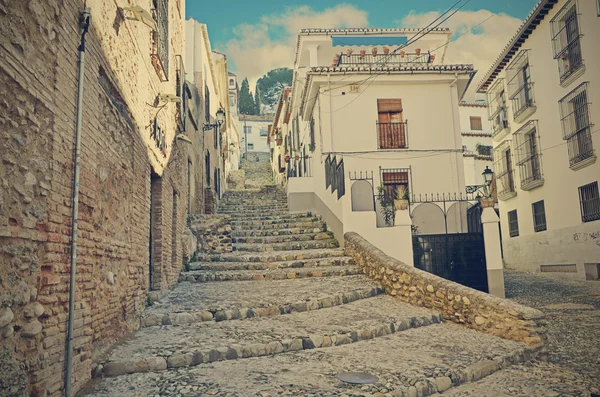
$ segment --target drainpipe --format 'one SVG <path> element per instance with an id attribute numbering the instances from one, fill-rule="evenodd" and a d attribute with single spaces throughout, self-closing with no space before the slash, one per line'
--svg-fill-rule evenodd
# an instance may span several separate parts
<path id="1" fill-rule="evenodd" d="M 91 21 L 90 9 L 84 6 L 84 9 L 79 12 L 79 25 L 81 37 L 81 42 L 79 48 L 78 69 L 79 73 L 78 78 L 78 92 L 76 114 L 75 151 L 72 202 L 72 223 L 71 246 L 71 264 L 69 295 L 69 307 L 66 368 L 65 385 L 65 397 L 71 397 L 73 357 L 73 349 L 75 309 L 75 289 L 76 267 L 76 258 L 78 219 L 79 189 L 79 181 L 81 150 L 81 137 L 83 105 L 84 70 L 85 62 L 85 37 L 88 31 Z"/>
<path id="2" fill-rule="evenodd" d="M 456 83 L 458 79 L 458 75 L 455 71 L 454 80 L 450 84 L 450 104 L 451 104 L 450 108 L 452 109 L 452 102 L 453 92 L 452 88 Z M 455 162 L 457 181 L 457 185 L 460 180 L 460 171 L 458 165 L 458 161 Z M 460 232 L 462 232 L 464 227 L 463 220 L 462 216 L 459 216 L 460 222 Z M 456 133 L 453 133 L 454 148 L 457 144 L 456 137 Z M 454 111 L 452 111 L 452 119 L 453 127 L 454 129 L 455 122 Z M 462 213 L 462 209 L 459 205 L 459 213 Z M 464 165 L 462 171 L 464 174 Z M 460 98 L 458 104 L 460 106 Z M 447 227 L 447 220 L 446 223 L 446 229 Z M 461 146 L 462 148 L 462 143 Z M 446 232 L 447 234 L 447 229 Z"/>
<path id="3" fill-rule="evenodd" d="M 327 76 L 328 80 L 329 104 L 329 118 L 330 126 L 329 124 L 330 130 L 330 152 L 334 152 L 333 139 L 333 124 L 332 105 L 331 84 L 330 78 L 332 74 L 328 73 Z"/>

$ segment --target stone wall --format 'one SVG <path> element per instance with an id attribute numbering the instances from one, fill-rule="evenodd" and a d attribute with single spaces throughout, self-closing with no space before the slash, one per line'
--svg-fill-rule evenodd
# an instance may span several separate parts
<path id="1" fill-rule="evenodd" d="M 245 171 L 243 170 L 233 170 L 229 172 L 228 181 L 228 190 L 241 190 L 245 188 Z"/>
<path id="2" fill-rule="evenodd" d="M 211 215 L 193 215 L 190 219 L 190 227 L 197 240 L 197 253 L 217 253 L 232 252 L 231 224 L 230 223 L 231 219 L 229 215 L 220 215 L 215 214 Z"/>
<path id="3" fill-rule="evenodd" d="M 480 331 L 507 339 L 521 341 L 531 346 L 543 346 L 545 339 L 544 314 L 538 310 L 531 308 L 466 287 L 405 264 L 384 254 L 356 233 L 345 233 L 345 250 L 370 278 L 380 283 L 387 293 L 407 303 L 434 309 L 441 312 L 445 320 L 452 321 Z"/>

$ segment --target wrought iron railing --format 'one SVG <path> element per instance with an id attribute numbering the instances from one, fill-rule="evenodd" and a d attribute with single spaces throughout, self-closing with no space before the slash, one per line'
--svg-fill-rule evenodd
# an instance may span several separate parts
<path id="1" fill-rule="evenodd" d="M 340 53 L 336 66 L 347 65 L 360 65 L 369 64 L 392 65 L 397 65 L 409 63 L 431 63 L 434 59 L 429 52 L 427 53 L 403 53 L 405 54 L 397 53 L 380 53 L 374 54 L 365 52 L 365 54 L 353 53 L 349 55 L 346 53 Z"/>
<path id="2" fill-rule="evenodd" d="M 378 149 L 393 149 L 406 148 L 408 147 L 407 126 L 408 120 L 403 122 L 391 123 L 383 123 L 377 122 L 378 142 Z"/>
<path id="3" fill-rule="evenodd" d="M 154 5 L 153 12 L 153 17 L 156 22 L 157 30 L 153 31 L 153 40 L 154 48 L 152 54 L 155 64 L 159 66 L 162 70 L 163 75 L 160 80 L 167 81 L 169 75 L 168 71 L 169 57 L 169 43 L 168 36 L 169 32 L 168 19 L 168 0 L 153 0 Z"/>
<path id="4" fill-rule="evenodd" d="M 527 83 L 517 88 L 516 92 L 511 96 L 511 100 L 514 116 L 517 117 L 527 109 L 531 107 L 535 106 L 535 102 L 533 94 L 533 83 Z"/>
<path id="5" fill-rule="evenodd" d="M 579 187 L 579 191 L 582 217 L 583 222 L 587 222 L 596 220 L 600 219 L 600 197 L 598 187 L 598 182 L 594 182 L 589 184 Z"/>
<path id="6" fill-rule="evenodd" d="M 570 165 L 572 166 L 576 164 L 589 158 L 594 156 L 594 152 L 591 134 L 590 127 L 588 126 L 571 137 L 567 141 L 568 150 L 569 154 Z"/>

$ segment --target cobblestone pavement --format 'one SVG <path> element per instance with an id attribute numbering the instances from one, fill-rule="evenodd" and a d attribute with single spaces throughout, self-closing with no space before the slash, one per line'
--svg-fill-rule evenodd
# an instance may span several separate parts
<path id="1" fill-rule="evenodd" d="M 571 369 L 578 373 L 582 374 L 592 392 L 600 394 L 600 282 L 596 281 L 562 279 L 552 276 L 507 270 L 505 274 L 506 290 L 506 297 L 521 303 L 538 309 L 547 314 L 549 362 L 561 366 Z"/>

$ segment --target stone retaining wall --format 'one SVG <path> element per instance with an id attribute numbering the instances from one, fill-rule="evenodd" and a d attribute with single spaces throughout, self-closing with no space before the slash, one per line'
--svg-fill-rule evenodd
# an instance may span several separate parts
<path id="1" fill-rule="evenodd" d="M 511 340 L 521 341 L 532 347 L 542 347 L 545 342 L 545 326 L 544 315 L 541 311 L 531 308 L 469 288 L 410 266 L 385 254 L 354 232 L 345 233 L 345 250 L 369 277 L 380 283 L 387 293 L 407 303 L 434 309 L 441 312 L 444 319 L 465 325 L 476 330 Z"/>
<path id="2" fill-rule="evenodd" d="M 212 214 L 210 215 L 193 215 L 190 219 L 190 227 L 197 240 L 197 253 L 224 253 L 233 251 L 231 233 L 230 215 L 224 215 Z"/>

